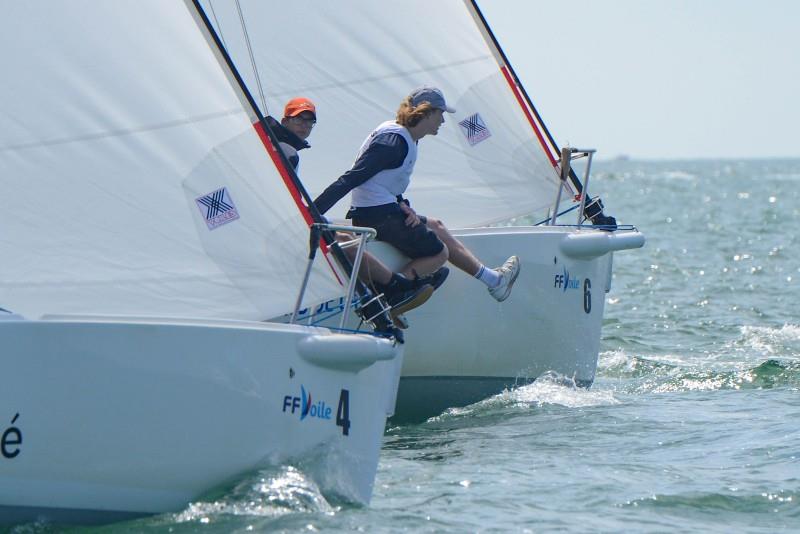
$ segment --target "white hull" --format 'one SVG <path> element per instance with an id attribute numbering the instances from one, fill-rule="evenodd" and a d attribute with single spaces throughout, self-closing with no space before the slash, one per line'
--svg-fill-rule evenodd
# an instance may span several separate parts
<path id="1" fill-rule="evenodd" d="M 597 365 L 606 292 L 610 289 L 613 251 L 641 247 L 645 238 L 637 231 L 606 232 L 598 230 L 540 226 L 469 229 L 452 231 L 488 266 L 499 266 L 513 253 L 521 259 L 521 270 L 510 297 L 502 303 L 495 302 L 483 284 L 450 265 L 450 276 L 426 304 L 405 314 L 411 324 L 406 333 L 406 349 L 395 420 L 419 420 L 439 414 L 446 408 L 473 403 L 515 384 L 529 382 L 547 372 L 554 372 L 582 386 L 589 386 L 593 382 Z M 378 241 L 369 249 L 395 270 L 407 261 L 392 248 Z"/>
<path id="2" fill-rule="evenodd" d="M 0 355 L 4 371 L 0 380 L 0 405 L 4 409 L 0 463 L 0 519 L 7 523 L 44 516 L 57 521 L 93 522 L 177 510 L 198 496 L 260 466 L 289 463 L 300 464 L 324 491 L 362 504 L 370 500 L 385 420 L 394 407 L 402 355 L 401 348 L 376 337 L 331 334 L 327 330 L 294 326 L 245 322 L 128 320 L 55 318 L 41 321 L 0 321 Z M 337 410 L 347 396 L 349 428 L 337 424 Z"/>

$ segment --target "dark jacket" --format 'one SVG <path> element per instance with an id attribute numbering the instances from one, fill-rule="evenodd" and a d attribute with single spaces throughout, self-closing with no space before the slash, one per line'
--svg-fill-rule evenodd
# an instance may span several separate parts
<path id="1" fill-rule="evenodd" d="M 303 149 L 310 148 L 310 144 L 306 141 L 302 140 L 293 133 L 284 127 L 281 123 L 271 116 L 267 116 L 265 119 L 267 125 L 279 141 L 280 147 L 291 165 L 296 171 L 299 164 L 299 158 L 298 151 Z"/>

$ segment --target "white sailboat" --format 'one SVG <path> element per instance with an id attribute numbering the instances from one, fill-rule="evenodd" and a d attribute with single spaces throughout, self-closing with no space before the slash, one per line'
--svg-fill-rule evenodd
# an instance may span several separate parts
<path id="1" fill-rule="evenodd" d="M 4 82 L 0 86 L 0 187 L 5 200 L 0 235 L 0 417 L 0 523 L 40 519 L 75 522 L 102 522 L 179 509 L 205 492 L 264 465 L 300 463 L 325 491 L 362 504 L 370 500 L 386 417 L 393 412 L 403 348 L 393 336 L 335 333 L 326 328 L 260 322 L 264 318 L 292 308 L 300 290 L 308 253 L 308 213 L 298 209 L 299 192 L 240 80 L 221 51 L 201 7 L 191 2 L 140 0 L 135 4 L 78 0 L 69 2 L 17 1 L 3 5 Z M 328 266 L 319 263 L 311 270 L 304 298 L 319 301 L 337 297 L 343 290 Z"/>
<path id="2" fill-rule="evenodd" d="M 441 88 L 456 112 L 432 139 L 426 139 L 406 195 L 418 213 L 441 219 L 488 266 L 500 265 L 513 253 L 521 258 L 522 270 L 509 300 L 499 304 L 488 296 L 484 287 L 456 269 L 426 305 L 409 313 L 410 327 L 396 415 L 404 419 L 418 419 L 434 415 L 446 408 L 474 402 L 511 385 L 532 380 L 546 372 L 556 372 L 582 386 L 591 385 L 596 370 L 606 292 L 610 290 L 613 251 L 642 247 L 645 237 L 633 227 L 618 226 L 612 233 L 583 220 L 584 205 L 590 198 L 575 172 L 560 173 L 573 156 L 592 156 L 593 150 L 568 152 L 562 163 L 561 152 L 518 80 L 475 2 L 460 0 L 385 2 L 344 1 L 317 4 L 300 12 L 290 5 L 276 2 L 209 0 L 228 49 L 251 84 L 263 86 L 263 107 L 278 110 L 287 99 L 302 95 L 316 102 L 318 122 L 311 139 L 314 146 L 303 154 L 303 180 L 316 195 L 348 168 L 363 137 L 379 123 L 392 118 L 401 100 L 414 88 L 425 84 Z M 538 215 L 546 224 L 523 227 L 491 226 L 518 216 Z M 396 268 L 407 261 L 379 242 L 371 249 Z M 349 206 L 349 196 L 327 213 L 342 217 Z M 578 208 L 570 216 L 552 217 L 570 207 Z M 329 311 L 336 303 L 328 303 L 308 312 Z"/>

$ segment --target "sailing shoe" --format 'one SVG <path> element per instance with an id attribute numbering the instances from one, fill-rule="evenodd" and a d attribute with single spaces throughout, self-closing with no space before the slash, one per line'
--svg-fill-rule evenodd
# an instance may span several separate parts
<path id="1" fill-rule="evenodd" d="M 398 292 L 386 295 L 387 302 L 391 308 L 390 313 L 392 319 L 423 304 L 429 299 L 433 292 L 433 287 L 430 285 L 425 285 L 421 287 L 407 291 Z"/>
<path id="2" fill-rule="evenodd" d="M 449 268 L 444 266 L 428 275 L 418 277 L 414 282 L 418 288 L 419 287 L 428 284 L 432 286 L 434 290 L 438 289 L 442 285 L 449 275 Z"/>
<path id="3" fill-rule="evenodd" d="M 393 273 L 391 279 L 387 284 L 383 284 L 376 282 L 374 284 L 375 288 L 380 292 L 384 293 L 387 297 L 392 294 L 416 289 L 419 285 L 415 284 L 413 280 L 407 278 L 403 275 L 399 273 Z"/>
<path id="4" fill-rule="evenodd" d="M 519 258 L 515 255 L 508 258 L 501 267 L 494 269 L 501 276 L 501 281 L 496 287 L 488 288 L 489 294 L 499 302 L 505 301 L 510 294 L 512 287 L 518 276 L 520 269 L 520 265 Z"/>

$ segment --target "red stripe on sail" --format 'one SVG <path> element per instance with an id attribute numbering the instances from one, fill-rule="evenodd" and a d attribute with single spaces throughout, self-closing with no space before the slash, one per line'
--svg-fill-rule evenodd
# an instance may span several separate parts
<path id="1" fill-rule="evenodd" d="M 541 144 L 551 163 L 555 167 L 558 163 L 548 146 L 538 126 L 534 120 L 516 84 L 513 80 L 508 70 L 505 66 L 501 66 L 501 71 L 529 122 Z"/>
<path id="2" fill-rule="evenodd" d="M 259 122 L 252 124 L 266 149 L 290 194 L 294 200 L 306 223 L 310 226 L 313 222 L 313 218 L 308 208 L 302 201 L 302 196 L 293 181 L 279 154 L 265 131 L 263 125 Z M 320 240 L 320 247 L 326 260 L 331 268 L 339 283 L 343 284 L 336 271 L 328 255 L 328 246 L 324 240 Z"/>
<path id="3" fill-rule="evenodd" d="M 253 125 L 274 164 L 307 224 L 310 225 L 314 222 L 311 214 L 307 207 L 302 201 L 301 194 L 294 184 L 277 150 L 269 139 L 261 123 L 256 121 Z"/>

